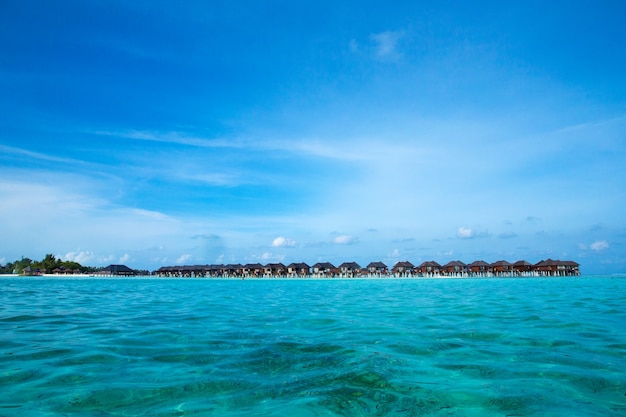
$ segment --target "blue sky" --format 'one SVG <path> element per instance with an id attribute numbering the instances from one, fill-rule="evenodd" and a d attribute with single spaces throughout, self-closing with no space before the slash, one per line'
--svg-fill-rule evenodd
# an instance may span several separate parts
<path id="1" fill-rule="evenodd" d="M 163 265 L 262 262 L 356 262 L 439 261 L 574 259 L 586 273 L 626 273 L 626 30 L 623 24 L 626 7 L 619 1 L 570 2 L 322 1 L 186 1 L 70 1 L 56 2 L 0 1 L 0 264 L 25 256 L 38 260 L 47 253 L 95 267 L 120 262 L 135 268 L 155 269 Z"/>

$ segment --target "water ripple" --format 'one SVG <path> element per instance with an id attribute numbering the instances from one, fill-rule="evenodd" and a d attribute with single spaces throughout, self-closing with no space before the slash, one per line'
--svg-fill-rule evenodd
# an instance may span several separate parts
<path id="1" fill-rule="evenodd" d="M 1 279 L 0 305 L 0 415 L 21 415 L 179 416 L 183 415 L 266 416 L 468 416 L 489 415 L 504 416 L 557 415 L 622 416 L 626 410 L 626 297 L 626 280 L 582 278 L 578 279 L 452 280 L 279 280 L 264 281 L 119 279 Z"/>

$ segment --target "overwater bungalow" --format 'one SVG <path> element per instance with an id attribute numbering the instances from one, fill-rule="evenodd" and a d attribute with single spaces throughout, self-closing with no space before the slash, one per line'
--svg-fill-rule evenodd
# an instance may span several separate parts
<path id="1" fill-rule="evenodd" d="M 286 267 L 281 263 L 270 263 L 265 266 L 258 263 L 252 263 L 244 265 L 239 264 L 164 266 L 153 272 L 154 276 L 170 277 L 308 277 L 324 278 L 329 277 L 356 277 L 360 276 L 381 277 L 408 277 L 467 276 L 580 276 L 579 264 L 573 261 L 566 261 L 547 259 L 534 264 L 521 259 L 512 264 L 504 260 L 500 260 L 490 264 L 482 260 L 475 261 L 467 265 L 459 260 L 451 261 L 442 266 L 434 261 L 425 261 L 416 268 L 410 261 L 401 261 L 396 263 L 391 270 L 382 262 L 370 262 L 365 268 L 361 268 L 357 262 L 344 262 L 338 268 L 328 262 L 318 262 L 311 267 L 303 262 L 290 264 Z M 99 272 L 100 275 L 115 275 L 134 274 L 134 270 L 123 270 L 123 266 L 110 265 Z M 52 272 L 62 274 L 61 269 Z"/>
<path id="2" fill-rule="evenodd" d="M 361 271 L 361 267 L 355 262 L 344 262 L 339 266 L 340 274 L 342 277 L 346 278 L 350 278 L 359 276 Z"/>
<path id="3" fill-rule="evenodd" d="M 115 265 L 113 264 L 108 266 L 101 269 L 95 273 L 95 275 L 108 276 L 134 276 L 136 272 L 125 265 Z"/>
<path id="4" fill-rule="evenodd" d="M 287 266 L 287 273 L 289 277 L 306 277 L 310 276 L 311 272 L 311 267 L 307 264 L 302 262 L 300 263 L 292 263 Z"/>
<path id="5" fill-rule="evenodd" d="M 415 266 L 411 262 L 407 261 L 400 261 L 395 264 L 392 268 L 392 274 L 397 277 L 404 277 L 413 276 Z"/>
<path id="6" fill-rule="evenodd" d="M 382 262 L 371 262 L 367 265 L 366 269 L 366 273 L 371 276 L 379 276 L 388 275 L 388 267 Z"/>
<path id="7" fill-rule="evenodd" d="M 222 264 L 213 264 L 211 265 L 207 265 L 206 268 L 206 272 L 205 276 L 208 277 L 215 277 L 213 278 L 221 277 L 221 274 L 224 269 L 225 266 Z"/>
<path id="8" fill-rule="evenodd" d="M 566 275 L 576 275 L 576 276 L 580 275 L 579 267 L 581 266 L 577 263 L 573 261 L 562 261 L 563 265 L 564 263 Z"/>
<path id="9" fill-rule="evenodd" d="M 160 276 L 165 277 L 169 277 L 173 276 L 174 268 L 173 266 L 162 266 L 157 270 L 152 272 L 152 275 Z"/>
<path id="10" fill-rule="evenodd" d="M 267 277 L 280 277 L 285 276 L 286 270 L 286 268 L 284 264 L 280 263 L 268 263 L 264 268 L 264 275 Z"/>
<path id="11" fill-rule="evenodd" d="M 473 262 L 468 265 L 467 266 L 470 274 L 480 276 L 484 276 L 490 274 L 492 271 L 491 265 L 488 263 L 482 260 L 478 260 Z"/>
<path id="12" fill-rule="evenodd" d="M 227 264 L 222 267 L 222 276 L 227 277 L 239 277 L 243 276 L 243 265 L 239 264 Z"/>
<path id="13" fill-rule="evenodd" d="M 188 265 L 179 267 L 180 272 L 181 276 L 186 277 L 190 277 L 195 278 L 202 277 L 206 276 L 207 266 L 205 265 Z"/>
<path id="14" fill-rule="evenodd" d="M 312 275 L 315 277 L 331 277 L 335 275 L 336 267 L 332 264 L 328 262 L 318 262 L 312 266 Z"/>
<path id="15" fill-rule="evenodd" d="M 507 261 L 503 260 L 498 260 L 500 261 L 493 262 L 491 265 L 492 270 L 495 275 L 507 275 L 511 274 L 513 270 L 512 265 L 512 264 Z"/>
<path id="16" fill-rule="evenodd" d="M 264 266 L 259 263 L 248 263 L 243 266 L 243 276 L 248 277 L 260 277 L 263 275 L 264 271 Z"/>
<path id="17" fill-rule="evenodd" d="M 420 275 L 425 276 L 433 276 L 440 275 L 442 267 L 440 264 L 434 261 L 425 261 L 417 267 L 417 271 Z"/>
<path id="18" fill-rule="evenodd" d="M 564 261 L 548 259 L 547 260 L 543 260 L 534 265 L 534 269 L 536 270 L 539 275 L 546 276 L 562 276 L 579 275 L 579 264 L 575 262 L 571 261 Z"/>
<path id="19" fill-rule="evenodd" d="M 530 262 L 523 260 L 518 260 L 512 264 L 512 268 L 515 274 L 518 275 L 522 276 L 531 275 L 533 270 L 533 266 Z"/>
<path id="20" fill-rule="evenodd" d="M 460 275 L 467 274 L 468 269 L 466 264 L 458 260 L 454 260 L 456 261 L 451 261 L 442 266 L 442 270 L 444 274 L 449 275 Z"/>

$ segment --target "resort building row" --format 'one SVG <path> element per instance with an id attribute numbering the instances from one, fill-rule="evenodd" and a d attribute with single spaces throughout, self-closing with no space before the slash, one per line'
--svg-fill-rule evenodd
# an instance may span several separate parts
<path id="1" fill-rule="evenodd" d="M 483 261 L 475 261 L 469 264 L 458 261 L 451 261 L 443 265 L 433 261 L 427 261 L 415 266 L 409 261 L 397 262 L 390 268 L 382 262 L 372 262 L 363 268 L 357 262 L 345 262 L 337 266 L 327 262 L 320 262 L 310 266 L 305 263 L 293 263 L 286 265 L 279 263 L 271 263 L 264 265 L 257 263 L 247 264 L 172 266 L 165 266 L 153 272 L 152 275 L 163 277 L 207 277 L 260 278 L 281 277 L 292 278 L 303 277 L 326 278 L 392 277 L 478 277 L 569 276 L 580 276 L 579 264 L 573 261 L 566 261 L 547 259 L 534 264 L 523 260 L 512 263 L 502 260 L 491 263 Z"/>

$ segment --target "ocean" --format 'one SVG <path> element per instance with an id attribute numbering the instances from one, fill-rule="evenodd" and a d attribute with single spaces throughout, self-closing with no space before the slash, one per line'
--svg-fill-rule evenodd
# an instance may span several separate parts
<path id="1" fill-rule="evenodd" d="M 416 279 L 274 279 L 266 280 L 114 278 L 0 278 L 0 416 L 355 416 L 626 416 L 626 278 L 585 276 L 564 278 Z"/>

